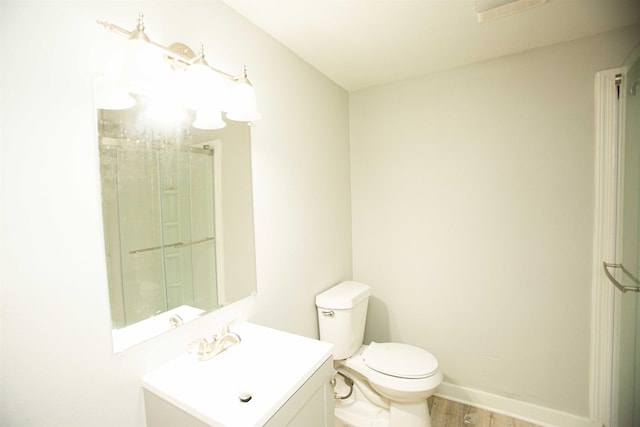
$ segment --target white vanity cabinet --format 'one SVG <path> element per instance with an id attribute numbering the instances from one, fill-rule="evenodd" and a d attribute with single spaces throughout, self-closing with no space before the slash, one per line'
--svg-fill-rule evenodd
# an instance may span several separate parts
<path id="1" fill-rule="evenodd" d="M 334 396 L 330 382 L 334 374 L 331 344 L 248 323 L 243 323 L 232 329 L 242 337 L 242 342 L 206 361 L 198 361 L 194 354 L 189 354 L 143 377 L 143 387 L 147 425 L 151 427 L 195 427 L 212 426 L 243 427 L 263 426 L 276 427 L 334 427 Z"/>

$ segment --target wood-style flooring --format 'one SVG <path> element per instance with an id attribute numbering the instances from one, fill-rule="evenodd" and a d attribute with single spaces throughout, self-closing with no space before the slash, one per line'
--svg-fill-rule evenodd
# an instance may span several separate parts
<path id="1" fill-rule="evenodd" d="M 429 399 L 432 427 L 540 427 L 540 426 L 499 414 L 460 403 L 435 396 Z"/>

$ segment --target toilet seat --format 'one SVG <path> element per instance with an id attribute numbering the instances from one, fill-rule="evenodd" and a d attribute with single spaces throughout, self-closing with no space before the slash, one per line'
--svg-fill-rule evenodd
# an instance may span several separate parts
<path id="1" fill-rule="evenodd" d="M 438 361 L 431 353 L 421 348 L 401 343 L 380 343 L 372 342 L 362 353 L 364 362 L 368 367 L 378 372 L 395 377 L 413 379 L 426 378 L 432 376 L 438 369 Z"/>
<path id="2" fill-rule="evenodd" d="M 370 383 L 373 388 L 386 397 L 396 401 L 409 402 L 425 399 L 432 394 L 434 389 L 442 382 L 443 378 L 442 374 L 437 367 L 437 360 L 432 356 L 435 363 L 435 370 L 428 376 L 414 378 L 389 375 L 372 368 L 365 361 L 365 356 L 369 346 L 363 345 L 354 355 L 347 359 L 342 361 L 336 361 L 338 368 L 343 367 L 356 372 L 366 379 Z M 395 358 L 402 363 L 399 354 L 395 352 Z M 395 344 L 391 348 L 398 350 L 395 345 L 396 343 L 384 343 L 387 344 Z M 376 355 L 375 344 L 374 349 L 371 354 Z M 379 369 L 383 366 L 376 365 Z M 376 364 L 370 360 L 369 363 Z M 426 350 L 422 350 L 429 354 Z"/>

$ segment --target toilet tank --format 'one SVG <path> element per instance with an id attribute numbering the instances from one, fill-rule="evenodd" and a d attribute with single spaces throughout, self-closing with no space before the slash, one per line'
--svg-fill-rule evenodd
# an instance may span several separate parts
<path id="1" fill-rule="evenodd" d="M 320 340 L 334 344 L 333 353 L 334 360 L 346 359 L 354 354 L 362 344 L 363 340 L 370 289 L 368 285 L 353 281 L 344 281 L 316 296 L 316 303 L 318 316 Z"/>

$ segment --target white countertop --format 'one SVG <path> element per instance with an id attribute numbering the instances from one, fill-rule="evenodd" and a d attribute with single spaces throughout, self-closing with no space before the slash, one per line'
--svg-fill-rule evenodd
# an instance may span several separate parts
<path id="1" fill-rule="evenodd" d="M 189 353 L 142 377 L 143 387 L 195 417 L 213 426 L 260 426 L 266 423 L 278 410 L 327 359 L 332 357 L 332 344 L 245 322 L 232 326 L 231 330 L 241 336 L 242 341 L 223 352 L 206 361 L 198 361 L 195 353 Z M 249 402 L 241 402 L 239 396 L 243 393 L 250 393 L 252 397 Z"/>

